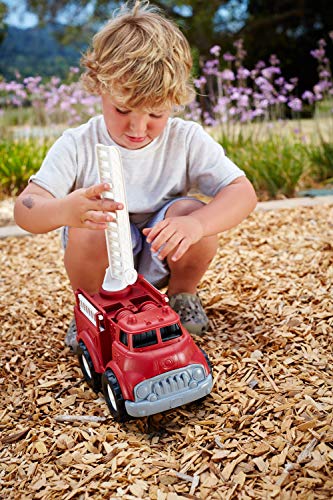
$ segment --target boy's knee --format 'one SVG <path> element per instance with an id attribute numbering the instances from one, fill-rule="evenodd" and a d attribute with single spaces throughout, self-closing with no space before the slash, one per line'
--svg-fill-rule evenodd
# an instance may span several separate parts
<path id="1" fill-rule="evenodd" d="M 200 252 L 204 259 L 205 258 L 209 262 L 213 259 L 217 252 L 218 248 L 218 237 L 217 235 L 213 235 L 211 236 L 207 236 L 201 239 L 198 243 L 198 252 Z"/>
<path id="2" fill-rule="evenodd" d="M 83 253 L 89 255 L 100 257 L 103 252 L 106 252 L 106 246 L 105 235 L 104 231 L 95 231 L 87 229 L 76 228 L 68 228 L 68 240 L 66 250 L 75 251 L 81 254 Z"/>
<path id="3" fill-rule="evenodd" d="M 201 208 L 205 204 L 199 200 L 191 199 L 182 199 L 177 201 L 176 201 L 167 209 L 165 217 L 171 217 L 188 215 L 197 210 Z"/>

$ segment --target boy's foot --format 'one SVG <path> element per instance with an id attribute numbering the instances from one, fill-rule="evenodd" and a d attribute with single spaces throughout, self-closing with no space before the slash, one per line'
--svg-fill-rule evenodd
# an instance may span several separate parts
<path id="1" fill-rule="evenodd" d="M 74 354 L 77 354 L 78 344 L 76 339 L 77 335 L 77 332 L 75 318 L 72 318 L 69 325 L 65 338 L 65 345 L 69 347 Z"/>
<path id="2" fill-rule="evenodd" d="M 202 306 L 200 299 L 197 295 L 188 293 L 180 293 L 170 296 L 169 303 L 173 310 L 179 315 L 182 325 L 191 333 L 198 334 L 202 334 L 207 331 L 209 325 L 209 321 Z"/>

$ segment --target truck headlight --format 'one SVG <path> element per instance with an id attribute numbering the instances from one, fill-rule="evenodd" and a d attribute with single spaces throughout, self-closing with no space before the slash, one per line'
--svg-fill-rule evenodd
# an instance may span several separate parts
<path id="1" fill-rule="evenodd" d="M 199 381 L 203 380 L 205 378 L 205 374 L 203 368 L 201 367 L 197 367 L 192 370 L 192 376 L 194 380 Z"/>
<path id="2" fill-rule="evenodd" d="M 139 400 L 140 399 L 145 399 L 148 395 L 150 391 L 150 386 L 148 382 L 143 382 L 145 383 L 141 383 L 140 385 L 136 390 L 136 394 Z"/>

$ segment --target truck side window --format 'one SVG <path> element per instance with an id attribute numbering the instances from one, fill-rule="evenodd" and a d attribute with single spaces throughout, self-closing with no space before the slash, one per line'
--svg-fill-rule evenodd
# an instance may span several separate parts
<path id="1" fill-rule="evenodd" d="M 174 339 L 181 336 L 182 332 L 180 327 L 177 323 L 175 324 L 169 325 L 165 327 L 160 328 L 160 330 L 162 341 L 166 341 Z"/>
<path id="2" fill-rule="evenodd" d="M 157 338 L 156 330 L 150 330 L 150 331 L 139 333 L 141 334 L 134 334 L 133 337 L 133 347 L 136 348 L 140 348 L 150 346 L 158 343 Z"/>
<path id="3" fill-rule="evenodd" d="M 125 332 L 121 330 L 120 333 L 120 342 L 126 346 L 128 347 L 128 334 Z"/>

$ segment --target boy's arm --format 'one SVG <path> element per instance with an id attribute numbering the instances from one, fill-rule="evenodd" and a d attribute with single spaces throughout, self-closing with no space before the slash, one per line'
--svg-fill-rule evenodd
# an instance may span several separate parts
<path id="1" fill-rule="evenodd" d="M 14 212 L 14 217 L 17 224 L 24 229 L 32 233 L 45 233 L 63 226 L 68 226 L 80 228 L 99 229 L 105 229 L 107 226 L 107 222 L 113 221 L 114 217 L 109 213 L 123 208 L 122 204 L 109 200 L 99 198 L 102 192 L 110 189 L 109 184 L 100 184 L 86 188 L 82 188 L 74 191 L 61 199 L 56 198 L 46 190 L 31 182 L 18 197 L 15 203 Z"/>
<path id="2" fill-rule="evenodd" d="M 147 241 L 152 244 L 152 251 L 159 251 L 159 258 L 164 259 L 169 253 L 174 252 L 172 259 L 174 261 L 178 260 L 185 254 L 189 247 L 204 237 L 214 235 L 229 229 L 237 225 L 249 215 L 255 208 L 257 201 L 256 195 L 252 185 L 246 177 L 239 177 L 227 186 L 221 189 L 210 202 L 190 214 L 186 216 L 174 217 L 167 218 L 160 222 L 150 229 L 144 229 L 143 232 L 147 237 Z"/>
<path id="3" fill-rule="evenodd" d="M 253 187 L 249 180 L 244 176 L 237 178 L 227 186 L 221 189 L 209 203 L 191 214 L 191 217 L 195 218 L 203 227 L 204 236 L 209 236 L 217 234 L 236 226 L 246 218 L 254 209 L 257 203 L 257 198 Z"/>

